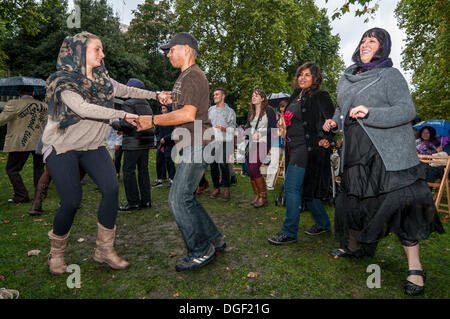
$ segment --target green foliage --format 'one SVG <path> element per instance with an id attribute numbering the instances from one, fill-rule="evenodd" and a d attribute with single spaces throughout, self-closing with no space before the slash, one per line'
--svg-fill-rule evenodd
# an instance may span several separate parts
<path id="1" fill-rule="evenodd" d="M 144 3 L 137 6 L 137 10 L 133 11 L 134 17 L 128 30 L 130 36 L 137 44 L 142 45 L 150 52 L 158 52 L 159 47 L 174 31 L 174 26 L 175 16 L 171 10 L 170 11 L 172 0 L 164 0 L 157 3 L 150 0 L 146 0 Z"/>
<path id="2" fill-rule="evenodd" d="M 0 38 L 0 70 L 9 68 L 11 76 L 22 75 L 45 79 L 52 73 L 56 71 L 56 61 L 61 44 L 67 35 L 73 35 L 82 31 L 88 31 L 100 37 L 102 41 L 106 58 L 105 63 L 111 77 L 122 83 L 126 83 L 131 76 L 142 80 L 147 88 L 155 90 L 170 89 L 178 74 L 177 70 L 172 68 L 163 54 L 156 52 L 150 52 L 143 43 L 135 40 L 138 36 L 121 32 L 119 19 L 105 0 L 79 0 L 75 3 L 80 7 L 81 15 L 81 27 L 69 29 L 67 25 L 67 19 L 69 15 L 67 1 L 63 1 L 45 0 L 35 9 L 38 14 L 47 17 L 45 21 L 41 21 L 35 26 L 41 31 L 35 35 L 29 34 L 26 29 L 18 27 L 14 32 L 10 32 L 9 36 Z M 1 55 L 2 49 L 5 55 Z"/>
<path id="3" fill-rule="evenodd" d="M 413 97 L 417 106 L 419 115 L 423 119 L 437 118 L 450 119 L 450 109 L 448 67 L 448 59 L 450 47 L 449 25 L 450 1 L 416 0 L 400 0 L 395 11 L 400 28 L 404 29 L 406 36 L 406 46 L 402 53 L 403 57 L 402 66 L 406 69 L 414 72 L 412 79 L 414 87 Z"/>
<path id="4" fill-rule="evenodd" d="M 0 1 L 0 22 L 4 23 L 6 29 L 11 30 L 20 29 L 31 35 L 35 35 L 39 33 L 40 29 L 39 27 L 42 22 L 46 22 L 49 18 L 39 9 L 43 6 L 34 0 L 12 0 L 8 1 Z M 49 7 L 53 5 L 57 5 L 57 1 L 52 1 Z M 50 1 L 43 1 L 47 3 Z"/>
<path id="5" fill-rule="evenodd" d="M 379 8 L 378 2 L 372 6 L 370 4 L 374 2 L 374 0 L 347 0 L 341 7 L 337 8 L 332 16 L 333 20 L 341 18 L 345 14 L 350 12 L 350 6 L 354 6 L 357 8 L 354 15 L 357 17 L 363 16 L 372 16 Z M 366 17 L 364 22 L 368 22 L 369 18 Z M 327 2 L 329 1 L 325 0 Z"/>

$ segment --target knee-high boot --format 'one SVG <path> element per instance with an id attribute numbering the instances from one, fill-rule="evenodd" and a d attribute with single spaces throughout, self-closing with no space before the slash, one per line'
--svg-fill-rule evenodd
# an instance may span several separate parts
<path id="1" fill-rule="evenodd" d="M 259 196 L 257 200 L 254 204 L 253 206 L 257 208 L 262 207 L 268 204 L 267 194 L 265 182 L 263 177 L 258 177 L 260 178 L 255 179 L 255 182 L 258 190 Z"/>
<path id="2" fill-rule="evenodd" d="M 252 189 L 253 189 L 255 196 L 252 202 L 250 203 L 253 205 L 255 204 L 259 197 L 259 195 L 258 188 L 257 188 L 255 180 L 251 180 Z"/>

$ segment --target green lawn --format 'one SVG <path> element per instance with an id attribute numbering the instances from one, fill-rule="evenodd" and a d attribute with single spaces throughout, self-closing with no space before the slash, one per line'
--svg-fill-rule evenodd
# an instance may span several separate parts
<path id="1" fill-rule="evenodd" d="M 144 299 L 165 298 L 337 298 L 410 298 L 403 293 L 402 286 L 406 277 L 407 265 L 403 250 L 396 236 L 392 234 L 380 243 L 376 256 L 372 258 L 333 260 L 326 253 L 337 246 L 332 232 L 315 237 L 305 235 L 303 231 L 314 224 L 310 212 L 301 213 L 299 239 L 296 244 L 281 247 L 270 245 L 266 239 L 280 230 L 284 217 L 284 208 L 274 206 L 273 199 L 282 186 L 280 181 L 274 191 L 269 191 L 270 205 L 261 209 L 255 209 L 249 203 L 253 198 L 250 184 L 247 178 L 238 176 L 238 183 L 231 188 L 232 200 L 226 203 L 220 200 L 209 200 L 210 189 L 199 198 L 225 236 L 228 246 L 225 252 L 221 253 L 211 265 L 196 271 L 177 273 L 173 267 L 185 254 L 184 244 L 167 204 L 168 190 L 166 186 L 152 190 L 153 208 L 131 212 L 120 212 L 118 216 L 116 249 L 120 255 L 131 263 L 131 268 L 124 271 L 115 271 L 92 261 L 95 246 L 97 211 L 100 194 L 90 179 L 86 177 L 83 187 L 83 201 L 72 228 L 66 256 L 66 263 L 80 265 L 82 285 L 80 289 L 69 289 L 66 284 L 69 274 L 55 277 L 49 273 L 47 263 L 49 248 L 47 233 L 51 228 L 54 214 L 58 206 L 58 196 L 52 183 L 44 205 L 45 213 L 40 216 L 32 217 L 28 215 L 30 204 L 9 204 L 6 200 L 12 196 L 12 188 L 4 170 L 7 154 L 1 153 L 0 161 L 0 287 L 19 290 L 21 298 L 140 298 Z M 434 234 L 427 240 L 421 243 L 421 261 L 428 273 L 425 294 L 417 298 L 449 298 L 450 276 L 450 256 L 449 225 L 444 223 L 447 233 L 443 235 Z M 371 263 L 381 266 L 381 288 L 368 289 L 366 282 L 371 273 L 365 271 Z M 32 191 L 32 162 L 30 158 L 22 174 L 28 188 Z M 155 179 L 155 154 L 152 150 L 149 167 L 151 179 Z M 120 179 L 120 202 L 125 203 L 123 184 Z M 38 256 L 26 256 L 29 250 L 41 250 Z M 326 207 L 332 220 L 334 216 L 333 207 Z M 212 181 L 208 172 L 207 179 Z"/>

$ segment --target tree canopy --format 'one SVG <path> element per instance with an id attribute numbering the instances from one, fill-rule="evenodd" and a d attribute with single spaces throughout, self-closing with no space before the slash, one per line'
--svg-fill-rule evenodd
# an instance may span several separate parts
<path id="1" fill-rule="evenodd" d="M 400 0 L 395 11 L 400 28 L 404 29 L 406 34 L 406 45 L 402 53 L 403 58 L 402 65 L 405 69 L 413 71 L 412 82 L 414 86 L 413 97 L 418 109 L 419 116 L 424 119 L 435 118 L 450 119 L 450 101 L 449 97 L 448 58 L 450 50 L 449 21 L 450 1 L 418 0 Z"/>
<path id="2" fill-rule="evenodd" d="M 197 0 L 177 0 L 175 3 L 176 23 L 179 30 L 191 32 L 199 41 L 200 45 L 199 63 L 205 70 L 212 85 L 224 87 L 236 100 L 238 114 L 242 115 L 248 109 L 253 90 L 257 88 L 264 89 L 267 93 L 283 91 L 292 92 L 291 81 L 297 66 L 309 60 L 314 61 L 335 81 L 343 63 L 339 63 L 340 59 L 337 53 L 339 48 L 339 37 L 331 35 L 329 22 L 324 12 L 319 11 L 312 0 L 263 0 L 259 1 L 245 0 L 236 1 L 220 0 L 205 1 Z M 333 88 L 333 84 L 328 82 L 329 88 Z"/>

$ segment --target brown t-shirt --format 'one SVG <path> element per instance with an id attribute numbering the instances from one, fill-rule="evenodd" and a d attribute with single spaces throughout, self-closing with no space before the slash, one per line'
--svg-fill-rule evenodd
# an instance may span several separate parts
<path id="1" fill-rule="evenodd" d="M 172 92 L 172 106 L 173 110 L 177 110 L 183 108 L 184 105 L 191 105 L 197 107 L 196 121 L 201 121 L 201 136 L 198 136 L 200 132 L 196 132 L 197 134 L 194 141 L 194 122 L 185 123 L 177 126 L 177 128 L 186 128 L 191 134 L 191 145 L 198 146 L 207 144 L 212 140 L 203 140 L 203 135 L 206 129 L 211 128 L 211 123 L 208 117 L 208 110 L 210 102 L 209 91 L 209 83 L 204 73 L 196 63 L 182 72 L 175 83 Z M 177 143 L 181 143 L 182 139 L 181 137 Z"/>

